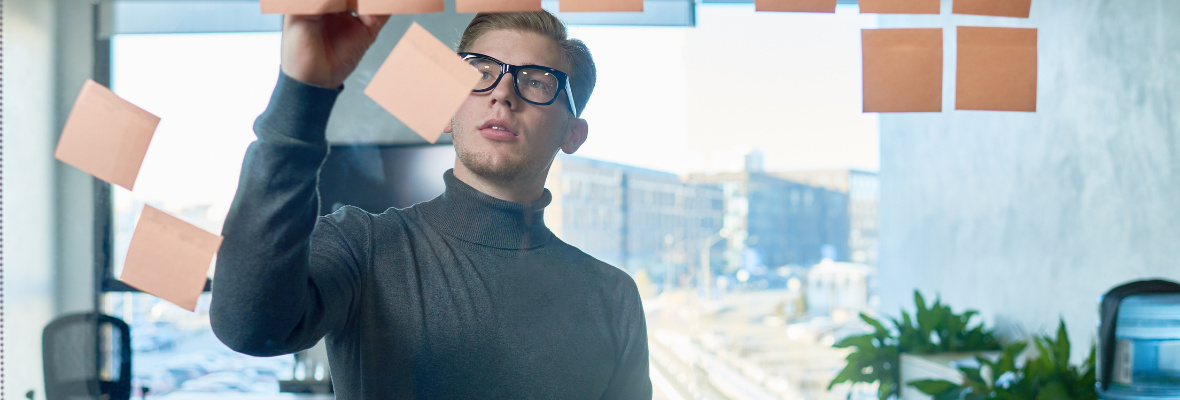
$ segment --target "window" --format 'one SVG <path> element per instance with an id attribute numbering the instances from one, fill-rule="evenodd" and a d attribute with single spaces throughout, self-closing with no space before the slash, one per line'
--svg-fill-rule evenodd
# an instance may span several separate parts
<path id="1" fill-rule="evenodd" d="M 162 118 L 142 166 L 134 192 L 112 185 L 114 251 L 112 277 L 119 277 L 138 215 L 146 203 L 157 207 L 213 233 L 219 232 L 236 190 L 238 175 L 247 145 L 254 140 L 252 121 L 265 107 L 278 75 L 279 33 L 236 33 L 212 34 L 115 35 L 111 39 L 111 87 L 117 94 Z M 149 387 L 148 395 L 157 396 L 177 392 L 278 392 L 278 379 L 292 379 L 294 357 L 255 358 L 235 353 L 217 339 L 209 327 L 209 292 L 202 295 L 195 314 L 155 297 L 114 285 L 103 297 L 104 312 L 122 319 L 131 326 L 133 354 L 133 387 L 138 398 L 141 387 Z"/>
<path id="2" fill-rule="evenodd" d="M 642 217 L 629 219 L 625 228 L 629 235 L 647 235 L 659 264 L 646 264 L 647 286 L 648 323 L 653 371 L 685 394 L 710 396 L 725 390 L 683 372 L 703 369 L 711 376 L 725 376 L 742 391 L 769 393 L 784 398 L 845 399 L 848 389 L 826 390 L 847 352 L 829 347 L 840 328 L 856 326 L 855 316 L 867 303 L 845 279 L 830 279 L 821 284 L 804 273 L 794 278 L 808 284 L 789 286 L 790 274 L 780 275 L 777 271 L 805 270 L 817 262 L 829 237 L 824 225 L 850 225 L 848 204 L 811 186 L 813 181 L 829 187 L 838 172 L 827 171 L 808 179 L 780 179 L 774 173 L 850 166 L 874 171 L 877 166 L 876 116 L 861 114 L 859 29 L 876 26 L 874 17 L 858 15 L 856 7 L 841 6 L 836 15 L 756 13 L 752 4 L 697 3 L 697 27 L 682 28 L 574 26 L 570 35 L 585 41 L 593 53 L 599 73 L 597 87 L 583 114 L 592 128 L 587 142 L 575 156 L 601 159 L 625 165 L 677 174 L 698 191 L 662 184 L 633 193 L 643 204 L 632 204 L 626 211 Z M 764 153 L 764 174 L 747 170 L 746 155 Z M 851 226 L 843 226 L 844 236 L 835 235 L 837 255 L 846 257 Z M 723 231 L 685 230 L 693 226 L 714 229 L 710 221 L 723 221 L 729 236 L 710 245 Z M 717 213 L 706 218 L 687 210 L 699 201 Z M 718 199 L 684 199 L 706 191 L 715 189 Z M 852 397 L 873 398 L 873 388 L 858 388 Z M 701 259 L 709 259 L 709 273 L 702 269 Z"/>
<path id="3" fill-rule="evenodd" d="M 564 169 L 553 194 L 564 196 L 562 239 L 606 260 L 620 244 L 626 248 L 618 267 L 653 279 L 638 279 L 648 310 L 654 378 L 686 391 L 707 394 L 724 390 L 683 373 L 703 369 L 719 376 L 734 376 L 738 387 L 785 397 L 818 400 L 847 398 L 847 392 L 825 390 L 846 352 L 829 347 L 840 329 L 856 321 L 839 319 L 865 309 L 865 302 L 834 283 L 798 272 L 812 268 L 826 242 L 819 227 L 824 217 L 811 204 L 837 199 L 828 212 L 847 215 L 848 207 L 837 196 L 813 195 L 806 182 L 773 174 L 841 165 L 877 169 L 876 116 L 861 114 L 859 29 L 876 25 L 876 20 L 844 5 L 836 15 L 756 13 L 752 4 L 698 4 L 696 27 L 570 26 L 571 36 L 584 40 L 594 54 L 598 70 L 598 86 L 583 115 L 592 127 L 590 139 L 575 156 L 610 161 L 614 165 Z M 133 193 L 113 187 L 114 277 L 118 275 L 140 208 L 149 203 L 214 233 L 218 233 L 233 196 L 245 147 L 253 140 L 252 121 L 265 107 L 278 72 L 279 33 L 116 35 L 111 39 L 112 90 L 163 118 Z M 207 293 L 194 314 L 116 284 L 104 296 L 105 311 L 133 325 L 136 387 L 149 386 L 151 395 L 196 391 L 277 392 L 277 380 L 291 378 L 293 357 L 255 358 L 238 355 L 223 346 L 209 330 Z M 627 236 L 612 246 L 599 242 L 616 226 Z M 747 170 L 746 156 L 758 152 L 766 156 L 756 172 Z M 858 388 L 853 397 L 872 397 L 872 388 Z"/>

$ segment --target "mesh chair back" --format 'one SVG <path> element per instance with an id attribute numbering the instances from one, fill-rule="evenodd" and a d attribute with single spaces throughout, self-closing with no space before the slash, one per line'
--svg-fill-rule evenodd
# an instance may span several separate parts
<path id="1" fill-rule="evenodd" d="M 129 326 L 119 318 L 93 313 L 65 315 L 53 321 L 44 329 L 42 340 L 46 400 L 129 400 L 131 391 L 131 355 Z"/>

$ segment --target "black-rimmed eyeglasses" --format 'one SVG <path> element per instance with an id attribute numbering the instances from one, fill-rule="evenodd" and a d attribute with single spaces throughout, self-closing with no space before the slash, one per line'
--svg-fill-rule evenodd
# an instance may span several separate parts
<path id="1" fill-rule="evenodd" d="M 532 104 L 546 106 L 555 102 L 562 91 L 566 93 L 570 111 L 573 115 L 577 115 L 574 99 L 569 81 L 568 75 L 556 69 L 535 65 L 528 65 L 518 66 L 505 63 L 486 55 L 475 53 L 465 53 L 457 53 L 481 73 L 481 79 L 473 91 L 478 93 L 491 91 L 496 87 L 506 73 L 512 75 L 516 94 L 522 99 Z"/>

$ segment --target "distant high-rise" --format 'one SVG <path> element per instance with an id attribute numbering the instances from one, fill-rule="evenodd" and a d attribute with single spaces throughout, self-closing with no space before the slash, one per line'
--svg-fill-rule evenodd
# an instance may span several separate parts
<path id="1" fill-rule="evenodd" d="M 552 165 L 546 186 L 553 194 L 553 203 L 546 209 L 546 224 L 563 240 L 604 261 L 629 272 L 645 269 L 657 282 L 671 283 L 699 264 L 698 254 L 703 241 L 720 230 L 722 221 L 722 191 L 714 185 L 699 185 L 684 183 L 676 174 L 572 156 L 559 155 Z"/>
<path id="2" fill-rule="evenodd" d="M 826 256 L 838 261 L 848 260 L 848 194 L 781 179 L 767 174 L 747 171 L 711 174 L 691 174 L 688 182 L 721 186 L 724 197 L 724 228 L 731 233 L 723 271 L 732 271 L 740 268 L 753 269 L 792 266 L 807 266 L 817 263 Z"/>
<path id="3" fill-rule="evenodd" d="M 848 247 L 851 252 L 848 258 L 851 262 L 877 266 L 878 249 L 878 225 L 879 179 L 877 173 L 852 169 L 833 169 L 829 170 L 780 171 L 768 173 L 776 177 L 812 186 L 824 188 L 848 194 L 848 211 L 850 226 Z"/>

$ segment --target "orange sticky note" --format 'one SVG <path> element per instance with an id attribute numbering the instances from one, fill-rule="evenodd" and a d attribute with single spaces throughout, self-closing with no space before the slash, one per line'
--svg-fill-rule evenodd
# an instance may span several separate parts
<path id="1" fill-rule="evenodd" d="M 129 285 L 191 311 L 195 311 L 198 298 L 203 291 L 209 267 L 222 242 L 222 237 L 208 232 L 151 206 L 144 206 L 131 240 L 120 279 Z"/>
<path id="2" fill-rule="evenodd" d="M 372 78 L 364 93 L 430 143 L 437 141 L 447 123 L 469 95 L 480 78 L 480 73 L 417 23 L 413 23 Z"/>
<path id="3" fill-rule="evenodd" d="M 942 108 L 943 35 L 941 28 L 925 28 L 921 29 L 862 29 L 863 75 L 863 102 L 864 112 L 940 112 Z"/>
<path id="4" fill-rule="evenodd" d="M 444 0 L 350 0 L 356 2 L 355 10 L 358 14 L 367 15 L 415 14 L 420 13 L 436 13 L 444 11 Z"/>
<path id="5" fill-rule="evenodd" d="M 1030 13 L 1032 0 L 955 0 L 951 11 L 956 14 L 964 14 L 1008 17 L 1028 18 Z"/>
<path id="6" fill-rule="evenodd" d="M 542 4 L 541 0 L 456 0 L 456 12 L 461 13 L 496 12 L 511 12 L 542 11 Z"/>
<path id="7" fill-rule="evenodd" d="M 859 0 L 860 13 L 897 14 L 940 14 L 940 0 Z"/>
<path id="8" fill-rule="evenodd" d="M 559 0 L 559 12 L 641 12 L 645 9 L 643 0 Z"/>
<path id="9" fill-rule="evenodd" d="M 151 139 L 159 122 L 159 118 L 124 100 L 105 87 L 89 79 L 83 86 L 68 117 L 55 152 L 55 158 L 107 182 L 132 190 Z"/>
<path id="10" fill-rule="evenodd" d="M 315 15 L 326 14 L 348 11 L 349 7 L 348 0 L 260 0 L 261 12 L 265 14 Z"/>
<path id="11" fill-rule="evenodd" d="M 1028 28 L 958 27 L 958 45 L 956 91 L 956 110 L 1031 111 L 1036 112 L 1038 58 L 1037 53 L 1037 29 Z"/>
<path id="12" fill-rule="evenodd" d="M 837 0 L 755 0 L 756 11 L 800 12 L 834 13 L 837 5 Z"/>

